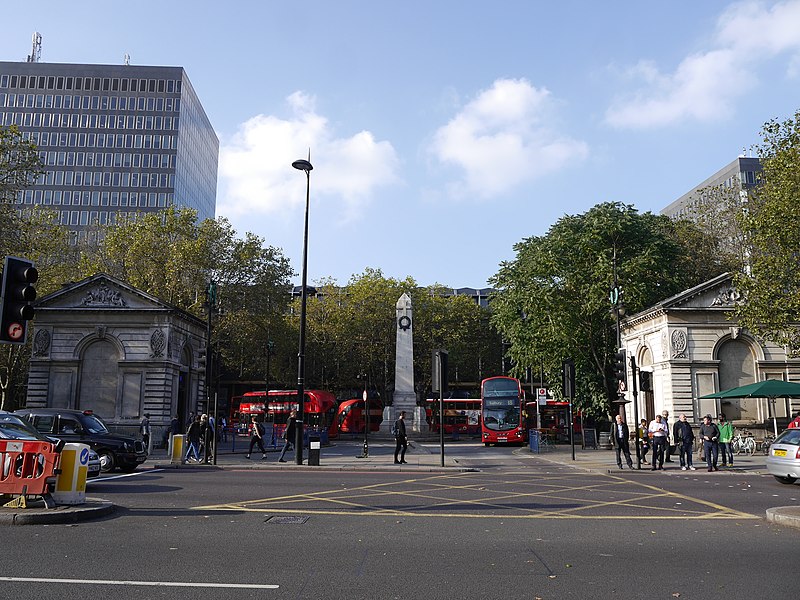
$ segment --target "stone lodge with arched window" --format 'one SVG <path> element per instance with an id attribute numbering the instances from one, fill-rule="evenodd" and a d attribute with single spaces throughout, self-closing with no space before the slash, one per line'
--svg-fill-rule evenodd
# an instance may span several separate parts
<path id="1" fill-rule="evenodd" d="M 624 320 L 622 334 L 622 344 L 629 356 L 635 357 L 638 369 L 651 372 L 652 391 L 638 391 L 638 414 L 649 421 L 666 409 L 670 414 L 670 426 L 680 413 L 686 413 L 688 421 L 698 424 L 707 413 L 716 418 L 721 412 L 737 426 L 762 427 L 776 415 L 779 424 L 786 424 L 791 414 L 800 409 L 800 400 L 778 398 L 773 403 L 763 398 L 749 398 L 725 400 L 700 398 L 705 395 L 766 379 L 775 379 L 800 382 L 800 360 L 787 358 L 784 348 L 771 343 L 762 344 L 728 317 L 734 305 L 741 300 L 739 293 L 732 286 L 732 275 L 725 274 L 676 295 Z M 633 402 L 626 405 L 627 423 L 633 423 Z M 628 390 L 632 375 L 628 363 Z M 625 399 L 633 401 L 633 395 L 629 390 Z"/>
<path id="2" fill-rule="evenodd" d="M 98 274 L 80 282 L 68 284 L 37 302 L 35 325 L 27 392 L 27 406 L 92 410 L 114 429 L 135 433 L 144 414 L 149 413 L 155 442 L 159 442 L 173 415 L 178 415 L 182 427 L 191 412 L 200 412 L 205 400 L 205 373 L 198 360 L 206 348 L 206 325 L 202 320 L 108 275 Z"/>

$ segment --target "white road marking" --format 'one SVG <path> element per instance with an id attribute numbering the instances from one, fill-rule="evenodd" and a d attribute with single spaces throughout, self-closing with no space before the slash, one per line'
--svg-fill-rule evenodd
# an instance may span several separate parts
<path id="1" fill-rule="evenodd" d="M 153 473 L 165 470 L 163 469 L 151 469 L 146 471 L 140 471 L 107 477 L 87 479 L 87 484 L 91 483 L 95 483 L 109 481 L 124 478 L 131 477 Z"/>
<path id="2" fill-rule="evenodd" d="M 13 582 L 25 582 L 71 584 L 98 585 L 125 586 L 173 587 L 189 587 L 250 589 L 278 589 L 279 585 L 265 584 L 214 583 L 212 582 L 179 582 L 145 581 L 105 580 L 72 579 L 54 578 L 40 578 L 8 577 L 0 576 L 0 581 Z"/>

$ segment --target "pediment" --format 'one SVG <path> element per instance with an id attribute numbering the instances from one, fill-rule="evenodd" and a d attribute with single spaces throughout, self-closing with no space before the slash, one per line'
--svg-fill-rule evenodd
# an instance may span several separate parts
<path id="1" fill-rule="evenodd" d="M 659 303 L 660 307 L 664 309 L 731 309 L 741 302 L 743 296 L 733 285 L 733 276 L 729 273 L 725 273 L 719 276 L 680 293 Z"/>
<path id="2" fill-rule="evenodd" d="M 59 290 L 44 297 L 36 303 L 36 309 L 80 309 L 121 310 L 172 309 L 173 307 L 146 293 L 122 281 L 108 275 L 100 273 L 76 283 L 67 284 Z"/>

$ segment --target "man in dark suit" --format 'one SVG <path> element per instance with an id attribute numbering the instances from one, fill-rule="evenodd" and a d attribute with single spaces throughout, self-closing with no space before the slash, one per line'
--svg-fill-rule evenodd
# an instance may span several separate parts
<path id="1" fill-rule="evenodd" d="M 619 468 L 622 469 L 622 454 L 624 454 L 628 467 L 633 470 L 633 467 L 629 444 L 629 429 L 627 424 L 623 421 L 622 416 L 618 414 L 615 422 L 612 426 L 611 435 L 612 444 L 616 452 L 616 460 Z"/>
<path id="2" fill-rule="evenodd" d="M 401 411 L 398 418 L 395 422 L 392 429 L 396 440 L 396 445 L 394 455 L 394 464 L 405 464 L 405 455 L 407 447 L 407 441 L 405 421 L 405 411 Z"/>

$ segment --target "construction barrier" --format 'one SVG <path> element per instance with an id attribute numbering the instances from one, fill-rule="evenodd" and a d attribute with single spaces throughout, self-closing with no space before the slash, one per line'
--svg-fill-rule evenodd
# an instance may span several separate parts
<path id="1" fill-rule="evenodd" d="M 25 497 L 30 496 L 41 496 L 47 504 L 50 499 L 50 493 L 55 483 L 60 456 L 54 444 L 42 441 L 12 440 L 0 440 L 0 495 L 13 497 L 11 501 L 5 505 L 25 508 Z"/>
<path id="2" fill-rule="evenodd" d="M 57 477 L 55 489 L 52 495 L 56 505 L 77 505 L 85 503 L 85 493 L 88 468 L 89 446 L 85 444 L 75 443 L 67 443 L 61 453 L 60 472 Z"/>
<path id="3" fill-rule="evenodd" d="M 170 439 L 169 455 L 171 464 L 183 464 L 185 460 L 184 453 L 186 434 L 173 434 Z"/>

